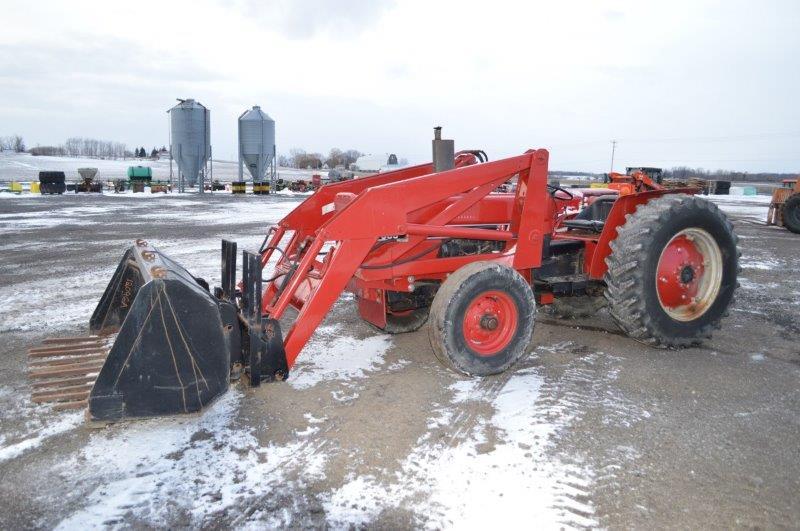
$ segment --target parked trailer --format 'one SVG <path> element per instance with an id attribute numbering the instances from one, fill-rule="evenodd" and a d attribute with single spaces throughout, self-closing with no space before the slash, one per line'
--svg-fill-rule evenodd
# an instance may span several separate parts
<path id="1" fill-rule="evenodd" d="M 65 173 L 60 171 L 40 171 L 39 174 L 40 190 L 42 195 L 52 195 L 56 194 L 61 195 L 67 190 Z"/>

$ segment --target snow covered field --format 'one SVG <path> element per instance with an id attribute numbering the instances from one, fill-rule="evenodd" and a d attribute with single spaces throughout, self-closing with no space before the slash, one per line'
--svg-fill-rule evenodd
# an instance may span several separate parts
<path id="1" fill-rule="evenodd" d="M 155 161 L 134 159 L 124 160 L 106 160 L 85 158 L 34 156 L 24 153 L 20 154 L 0 152 L 0 183 L 6 184 L 12 181 L 30 182 L 38 180 L 39 171 L 64 171 L 68 182 L 76 182 L 80 180 L 77 168 L 90 167 L 98 168 L 97 179 L 103 181 L 127 177 L 127 167 L 140 165 L 152 167 L 154 180 L 169 180 L 170 164 L 168 159 Z M 234 161 L 213 160 L 213 179 L 225 182 L 238 180 L 238 163 Z M 321 172 L 288 168 L 278 168 L 278 177 L 287 180 L 305 179 L 310 180 L 312 174 Z M 245 180 L 252 180 L 245 167 L 244 172 Z M 177 166 L 173 161 L 173 171 L 177 176 Z"/>

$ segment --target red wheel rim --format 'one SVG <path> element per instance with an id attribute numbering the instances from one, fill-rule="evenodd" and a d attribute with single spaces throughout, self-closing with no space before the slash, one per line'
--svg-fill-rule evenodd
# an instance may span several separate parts
<path id="1" fill-rule="evenodd" d="M 488 357 L 496 355 L 509 345 L 516 331 L 518 320 L 518 314 L 516 305 L 511 297 L 507 293 L 496 290 L 482 292 L 470 302 L 465 313 L 463 323 L 463 335 L 468 347 L 482 357 Z"/>
<path id="2" fill-rule="evenodd" d="M 671 239 L 662 251 L 656 270 L 656 285 L 659 302 L 667 314 L 678 321 L 688 321 L 698 318 L 712 305 L 718 294 L 721 282 L 722 266 L 721 252 L 717 243 L 705 230 L 691 227 L 680 232 Z"/>

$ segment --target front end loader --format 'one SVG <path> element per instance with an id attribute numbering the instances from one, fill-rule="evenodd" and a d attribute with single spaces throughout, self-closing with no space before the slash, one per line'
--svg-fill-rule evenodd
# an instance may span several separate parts
<path id="1" fill-rule="evenodd" d="M 437 129 L 431 163 L 323 186 L 269 230 L 259 251 L 242 253 L 242 278 L 236 279 L 238 253 L 235 242 L 222 242 L 222 286 L 213 289 L 142 239 L 127 250 L 90 321 L 90 337 L 54 339 L 30 351 L 35 401 L 54 402 L 58 408 L 87 408 L 89 419 L 107 421 L 198 411 L 226 391 L 230 381 L 243 377 L 251 386 L 285 379 L 314 332 L 345 289 L 354 294 L 356 309 L 364 320 L 386 333 L 412 332 L 426 326 L 434 354 L 449 368 L 467 375 L 484 376 L 507 370 L 529 351 L 537 306 L 584 297 L 602 297 L 617 325 L 633 339 L 655 347 L 674 348 L 696 345 L 709 337 L 727 311 L 737 285 L 739 248 L 731 224 L 715 205 L 695 196 L 695 189 L 665 189 L 642 172 L 625 175 L 612 174 L 607 188 L 567 189 L 547 184 L 549 152 L 541 148 L 490 163 L 482 151 L 454 151 L 452 140 L 442 140 Z"/>

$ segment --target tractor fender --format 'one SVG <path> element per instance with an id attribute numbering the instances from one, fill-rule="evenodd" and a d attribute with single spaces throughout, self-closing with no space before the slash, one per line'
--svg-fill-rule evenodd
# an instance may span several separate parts
<path id="1" fill-rule="evenodd" d="M 698 190 L 694 188 L 678 188 L 670 189 L 650 190 L 632 194 L 622 195 L 614 203 L 605 222 L 604 227 L 597 242 L 594 246 L 587 246 L 587 253 L 585 261 L 585 270 L 590 279 L 601 280 L 607 270 L 606 259 L 611 252 L 610 244 L 617 236 L 617 229 L 626 222 L 626 216 L 635 212 L 639 206 L 659 197 L 669 194 L 695 194 Z"/>

